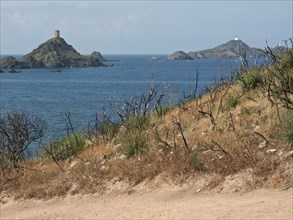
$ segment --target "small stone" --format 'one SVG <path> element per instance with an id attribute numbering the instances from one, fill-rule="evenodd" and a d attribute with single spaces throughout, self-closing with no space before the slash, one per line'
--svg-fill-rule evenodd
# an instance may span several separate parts
<path id="1" fill-rule="evenodd" d="M 259 148 L 261 149 L 267 147 L 267 141 L 266 140 L 264 141 L 259 144 Z"/>
<path id="2" fill-rule="evenodd" d="M 199 146 L 195 144 L 192 149 L 192 151 L 195 151 L 198 147 Z"/>
<path id="3" fill-rule="evenodd" d="M 76 160 L 72 162 L 71 163 L 69 168 L 74 168 L 72 167 L 76 166 L 77 162 Z"/>
<path id="4" fill-rule="evenodd" d="M 270 149 L 266 151 L 268 152 L 266 153 L 272 153 L 273 154 L 278 151 L 276 150 L 278 149 Z"/>
<path id="5" fill-rule="evenodd" d="M 289 152 L 288 155 L 289 156 L 293 156 L 293 150 Z"/>
<path id="6" fill-rule="evenodd" d="M 118 144 L 114 146 L 115 151 L 116 150 L 119 149 L 122 145 L 123 144 Z"/>
<path id="7" fill-rule="evenodd" d="M 201 189 L 199 189 L 196 191 L 197 193 L 201 192 Z"/>
<path id="8" fill-rule="evenodd" d="M 122 160 L 126 158 L 126 156 L 125 155 L 121 155 L 117 158 L 121 160 Z"/>
<path id="9" fill-rule="evenodd" d="M 253 131 L 254 132 L 259 132 L 260 130 L 260 126 L 256 126 Z"/>

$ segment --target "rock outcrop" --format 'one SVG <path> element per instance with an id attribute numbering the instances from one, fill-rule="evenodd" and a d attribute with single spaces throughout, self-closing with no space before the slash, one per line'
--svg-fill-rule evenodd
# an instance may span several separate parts
<path id="1" fill-rule="evenodd" d="M 168 59 L 171 60 L 186 60 L 191 59 L 185 52 L 181 51 L 177 51 L 172 54 L 168 56 Z"/>
<path id="2" fill-rule="evenodd" d="M 242 41 L 240 40 L 232 40 L 230 41 L 213 48 L 194 52 L 193 51 L 186 53 L 182 51 L 177 51 L 172 54 L 168 56 L 168 59 L 173 60 L 195 60 L 200 59 L 219 58 L 231 58 L 238 57 L 245 54 L 248 57 L 256 57 L 264 55 L 263 51 L 260 49 L 250 47 Z"/>
<path id="3" fill-rule="evenodd" d="M 5 69 L 13 69 L 36 68 L 51 68 L 74 67 L 92 67 L 107 66 L 102 62 L 106 61 L 99 52 L 94 52 L 88 56 L 84 56 L 79 53 L 61 37 L 54 37 L 42 44 L 31 52 L 20 58 L 19 59 L 9 56 L 0 59 L 0 68 Z"/>

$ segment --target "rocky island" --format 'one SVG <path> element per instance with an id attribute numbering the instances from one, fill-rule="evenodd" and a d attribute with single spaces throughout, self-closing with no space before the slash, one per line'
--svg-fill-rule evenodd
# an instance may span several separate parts
<path id="1" fill-rule="evenodd" d="M 235 39 L 210 49 L 203 50 L 194 52 L 193 51 L 186 53 L 182 51 L 177 51 L 170 55 L 168 57 L 169 60 L 196 60 L 200 59 L 219 58 L 231 58 L 238 57 L 244 54 L 248 57 L 256 57 L 264 55 L 263 50 L 251 47 L 250 47 L 242 41 L 237 37 Z"/>
<path id="2" fill-rule="evenodd" d="M 62 38 L 60 37 L 60 33 L 57 29 L 55 32 L 55 36 L 39 46 L 31 52 L 18 59 L 11 56 L 7 56 L 1 59 L 0 60 L 0 69 L 14 69 L 37 68 L 52 68 L 75 67 L 93 67 L 108 66 L 102 62 L 106 62 L 106 61 L 99 52 L 93 52 L 87 56 L 82 55 L 78 52 Z"/>

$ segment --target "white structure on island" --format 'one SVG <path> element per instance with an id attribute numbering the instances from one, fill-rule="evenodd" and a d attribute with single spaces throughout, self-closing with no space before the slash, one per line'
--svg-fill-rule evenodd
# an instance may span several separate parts
<path id="1" fill-rule="evenodd" d="M 236 36 L 234 40 L 237 41 L 239 40 L 238 36 Z"/>
<path id="2" fill-rule="evenodd" d="M 54 35 L 55 38 L 60 38 L 60 31 L 59 30 L 55 30 Z"/>

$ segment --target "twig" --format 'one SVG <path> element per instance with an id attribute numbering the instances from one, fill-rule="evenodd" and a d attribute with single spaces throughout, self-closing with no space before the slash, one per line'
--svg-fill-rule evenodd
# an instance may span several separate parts
<path id="1" fill-rule="evenodd" d="M 216 142 L 212 140 L 212 143 L 216 145 L 220 148 L 222 152 L 229 156 L 231 158 L 233 157 L 223 148 Z"/>

